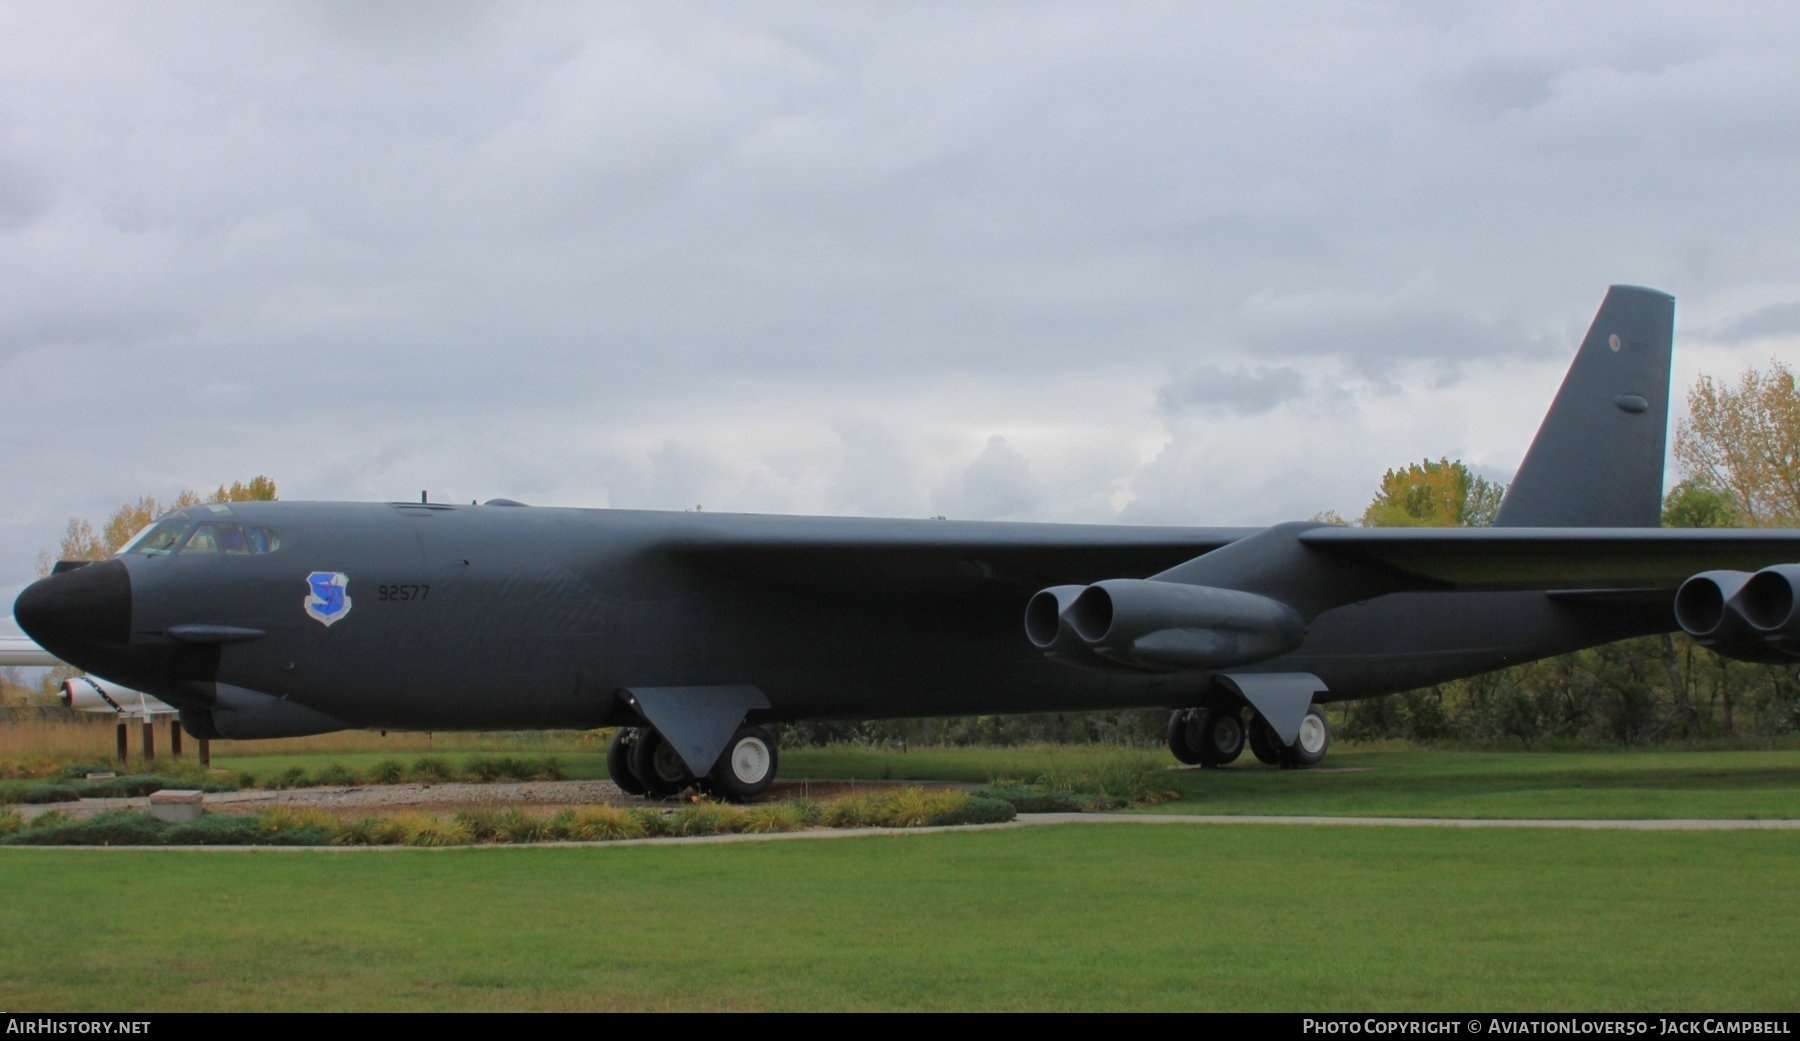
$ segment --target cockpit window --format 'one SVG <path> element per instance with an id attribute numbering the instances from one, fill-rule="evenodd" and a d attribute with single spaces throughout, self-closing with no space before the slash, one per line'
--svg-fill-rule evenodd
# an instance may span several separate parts
<path id="1" fill-rule="evenodd" d="M 282 544 L 278 534 L 270 528 L 233 522 L 209 521 L 196 525 L 186 517 L 171 516 L 148 527 L 120 550 L 119 554 L 167 555 L 179 552 L 184 555 L 219 554 L 230 556 L 260 555 L 276 551 Z"/>
<path id="2" fill-rule="evenodd" d="M 244 525 L 237 523 L 208 523 L 198 525 L 180 550 L 182 555 L 219 554 L 230 556 L 256 555 L 272 552 L 279 547 L 279 538 L 274 531 L 265 527 Z"/>
<path id="3" fill-rule="evenodd" d="M 190 555 L 219 552 L 219 541 L 216 525 L 208 523 L 198 526 L 179 551 L 183 555 Z"/>
<path id="4" fill-rule="evenodd" d="M 165 555 L 173 553 L 189 526 L 189 521 L 182 517 L 169 517 L 146 528 L 121 550 L 119 554 Z"/>

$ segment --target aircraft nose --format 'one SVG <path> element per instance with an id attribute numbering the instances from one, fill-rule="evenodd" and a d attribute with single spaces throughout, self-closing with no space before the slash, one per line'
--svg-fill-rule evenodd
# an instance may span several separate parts
<path id="1" fill-rule="evenodd" d="M 50 653 L 69 661 L 66 652 L 103 645 L 125 645 L 129 636 L 132 597 L 130 575 L 124 563 L 116 559 L 101 561 L 36 581 L 19 595 L 14 606 L 14 618 L 20 627 Z"/>

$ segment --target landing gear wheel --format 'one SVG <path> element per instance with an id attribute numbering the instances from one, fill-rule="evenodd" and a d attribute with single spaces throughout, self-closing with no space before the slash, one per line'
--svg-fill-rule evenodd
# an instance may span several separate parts
<path id="1" fill-rule="evenodd" d="M 608 746 L 606 757 L 606 764 L 610 779 L 625 795 L 640 796 L 645 793 L 644 785 L 630 768 L 630 755 L 638 735 L 637 728 L 620 727 L 615 733 Z"/>
<path id="2" fill-rule="evenodd" d="M 1170 752 L 1179 761 L 1187 765 L 1199 765 L 1202 761 L 1201 752 L 1196 743 L 1190 740 L 1189 722 L 1197 710 L 1191 709 L 1178 709 L 1171 714 L 1167 727 L 1166 737 Z"/>
<path id="3" fill-rule="evenodd" d="M 633 744 L 629 760 L 630 771 L 643 786 L 643 795 L 653 799 L 664 799 L 676 794 L 694 781 L 678 754 L 655 728 L 645 727 L 640 730 L 638 738 Z"/>
<path id="4" fill-rule="evenodd" d="M 1236 705 L 1214 704 L 1199 709 L 1189 727 L 1189 739 L 1198 752 L 1203 767 L 1224 766 L 1234 761 L 1241 755 L 1246 743 L 1245 727 L 1240 709 Z"/>
<path id="5" fill-rule="evenodd" d="M 742 802 L 752 798 L 766 790 L 775 778 L 778 762 L 776 743 L 769 733 L 759 726 L 745 725 L 735 733 L 707 778 L 710 790 L 731 801 Z"/>
<path id="6" fill-rule="evenodd" d="M 1295 743 L 1285 750 L 1282 765 L 1289 768 L 1308 767 L 1315 765 L 1325 757 L 1330 745 L 1329 728 L 1322 709 L 1313 705 L 1302 720 L 1298 737 Z"/>
<path id="7" fill-rule="evenodd" d="M 1257 718 L 1249 727 L 1248 742 L 1250 749 L 1257 760 L 1266 765 L 1275 766 L 1281 764 L 1283 751 L 1279 739 L 1267 724 Z"/>

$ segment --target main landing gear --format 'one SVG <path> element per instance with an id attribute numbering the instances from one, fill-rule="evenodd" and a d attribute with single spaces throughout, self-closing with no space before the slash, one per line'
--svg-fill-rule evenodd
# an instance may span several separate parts
<path id="1" fill-rule="evenodd" d="M 1311 705 L 1301 723 L 1295 743 L 1285 745 L 1277 734 L 1256 712 L 1233 700 L 1220 697 L 1195 708 L 1175 710 L 1170 717 L 1166 737 L 1171 753 L 1182 763 L 1216 769 L 1235 761 L 1247 745 L 1256 759 L 1267 765 L 1293 768 L 1314 766 L 1324 758 L 1330 746 L 1329 728 L 1322 709 Z"/>
<path id="2" fill-rule="evenodd" d="M 649 726 L 620 728 L 615 734 L 607 751 L 607 766 L 610 778 L 624 793 L 655 799 L 669 798 L 688 787 L 732 801 L 746 801 L 765 791 L 775 778 L 778 764 L 777 743 L 763 727 L 746 724 L 736 731 L 708 774 L 696 777 L 660 732 Z"/>

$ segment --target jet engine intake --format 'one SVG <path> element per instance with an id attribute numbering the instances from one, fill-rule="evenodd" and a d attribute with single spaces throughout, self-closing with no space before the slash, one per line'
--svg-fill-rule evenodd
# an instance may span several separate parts
<path id="1" fill-rule="evenodd" d="M 1026 616 L 1027 637 L 1050 657 L 1075 658 L 1077 649 L 1111 662 L 1137 668 L 1163 670 L 1211 670 L 1243 665 L 1271 658 L 1297 648 L 1306 634 L 1306 622 L 1294 608 L 1274 599 L 1239 590 L 1144 579 L 1111 579 L 1085 587 L 1059 586 L 1040 591 L 1028 605 Z"/>
<path id="2" fill-rule="evenodd" d="M 1753 574 L 1737 571 L 1707 571 L 1690 577 L 1677 591 L 1673 608 L 1678 626 L 1698 643 L 1726 657 L 1744 661 L 1773 664 L 1787 662 L 1800 655 L 1800 598 L 1796 598 L 1796 584 L 1800 582 L 1800 563 L 1773 566 Z"/>

